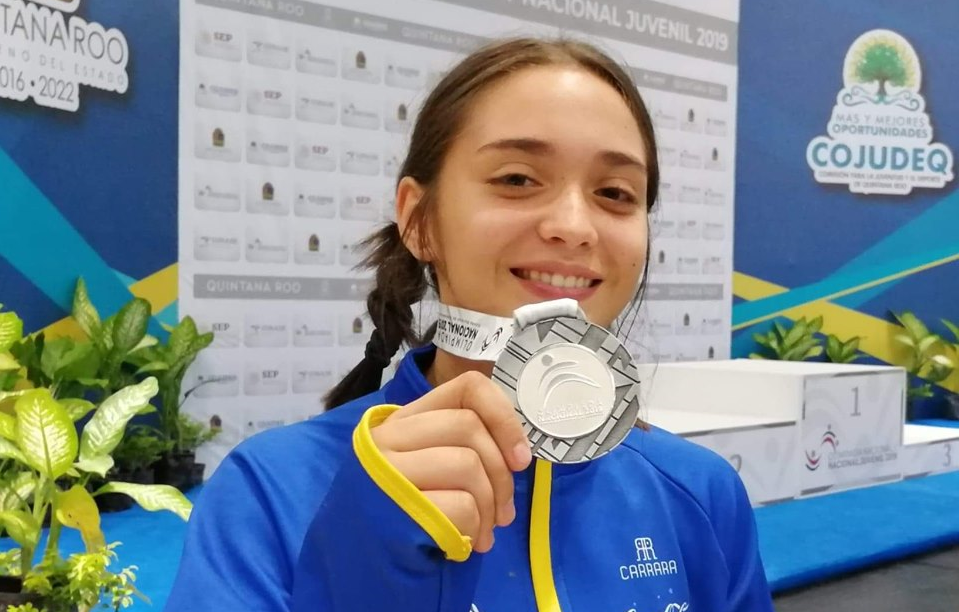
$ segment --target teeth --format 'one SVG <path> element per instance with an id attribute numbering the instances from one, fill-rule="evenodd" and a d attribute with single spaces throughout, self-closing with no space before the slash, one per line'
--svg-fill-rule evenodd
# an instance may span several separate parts
<path id="1" fill-rule="evenodd" d="M 591 285 L 591 280 L 583 277 L 569 276 L 565 276 L 558 274 L 552 274 L 545 272 L 521 270 L 520 275 L 524 278 L 553 286 L 559 288 L 585 288 Z"/>

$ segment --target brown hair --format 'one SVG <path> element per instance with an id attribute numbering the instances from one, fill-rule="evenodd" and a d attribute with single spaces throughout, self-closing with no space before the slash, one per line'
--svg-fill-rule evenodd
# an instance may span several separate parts
<path id="1" fill-rule="evenodd" d="M 628 73 L 602 51 L 587 43 L 566 39 L 550 40 L 520 38 L 495 42 L 474 52 L 449 71 L 427 97 L 419 113 L 411 135 L 409 151 L 398 176 L 413 178 L 423 187 L 423 195 L 411 214 L 406 231 L 414 233 L 425 246 L 429 220 L 436 206 L 436 184 L 447 152 L 465 123 L 471 105 L 479 94 L 499 80 L 522 69 L 541 66 L 567 65 L 579 67 L 602 79 L 620 93 L 636 121 L 644 140 L 647 171 L 646 203 L 650 209 L 656 202 L 659 183 L 659 168 L 652 123 L 647 109 Z M 326 395 L 326 408 L 332 408 L 377 390 L 380 386 L 383 370 L 404 343 L 412 347 L 424 344 L 431 333 L 421 335 L 414 329 L 412 306 L 423 299 L 428 288 L 436 289 L 436 274 L 432 266 L 417 260 L 404 243 L 395 221 L 375 232 L 362 243 L 369 253 L 359 267 L 375 271 L 375 285 L 367 299 L 367 308 L 375 328 L 366 348 L 364 359 Z"/>

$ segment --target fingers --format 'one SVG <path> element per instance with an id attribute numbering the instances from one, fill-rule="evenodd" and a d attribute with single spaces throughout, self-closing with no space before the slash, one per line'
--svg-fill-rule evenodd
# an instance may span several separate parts
<path id="1" fill-rule="evenodd" d="M 528 441 L 511 403 L 504 392 L 488 378 L 479 372 L 472 371 L 463 374 L 444 384 L 395 413 L 393 417 L 404 419 L 420 413 L 441 409 L 469 409 L 478 415 L 512 471 L 524 470 L 530 464 L 532 457 Z"/>
<path id="2" fill-rule="evenodd" d="M 444 490 L 442 491 L 425 491 L 424 495 L 433 503 L 444 512 L 462 534 L 471 537 L 473 550 L 483 553 L 489 551 L 492 547 L 494 539 L 492 533 L 485 535 L 480 535 L 480 514 L 473 497 L 468 492 L 457 490 Z"/>
<path id="3" fill-rule="evenodd" d="M 452 507 L 438 506 L 465 535 L 469 535 L 477 545 L 491 543 L 495 514 L 494 493 L 481 459 L 475 451 L 467 447 L 434 447 L 408 452 L 384 452 L 387 460 L 402 473 L 424 494 L 441 491 L 466 493 L 473 501 L 471 503 L 459 496 Z M 473 509 L 478 516 L 478 520 L 473 520 Z"/>
<path id="4" fill-rule="evenodd" d="M 499 449 L 478 415 L 472 410 L 450 409 L 419 413 L 397 421 L 385 423 L 372 431 L 377 447 L 402 453 L 443 446 L 456 447 L 472 449 L 480 459 L 487 478 L 492 488 L 495 508 L 495 524 L 502 526 L 510 524 L 515 517 L 515 509 L 513 504 L 514 484 L 512 474 Z"/>

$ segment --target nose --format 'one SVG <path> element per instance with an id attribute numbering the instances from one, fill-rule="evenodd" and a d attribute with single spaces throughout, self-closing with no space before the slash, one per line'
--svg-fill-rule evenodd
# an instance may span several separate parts
<path id="1" fill-rule="evenodd" d="M 580 187 L 571 185 L 562 192 L 558 198 L 545 206 L 543 216 L 539 224 L 538 231 L 541 237 L 548 242 L 562 244 L 574 248 L 596 245 L 598 236 L 593 217 L 595 213 L 590 203 Z"/>

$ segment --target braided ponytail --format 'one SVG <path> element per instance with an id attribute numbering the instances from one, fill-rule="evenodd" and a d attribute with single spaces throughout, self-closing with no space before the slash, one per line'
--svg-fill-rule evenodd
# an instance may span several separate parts
<path id="1" fill-rule="evenodd" d="M 417 346 L 423 342 L 414 329 L 412 306 L 423 298 L 429 286 L 426 274 L 427 265 L 417 260 L 403 243 L 397 223 L 391 223 L 374 233 L 362 243 L 369 252 L 361 264 L 362 268 L 375 270 L 375 284 L 367 299 L 367 307 L 374 329 L 366 348 L 363 360 L 348 373 L 324 398 L 327 410 L 377 390 L 380 386 L 383 372 L 402 345 Z"/>

